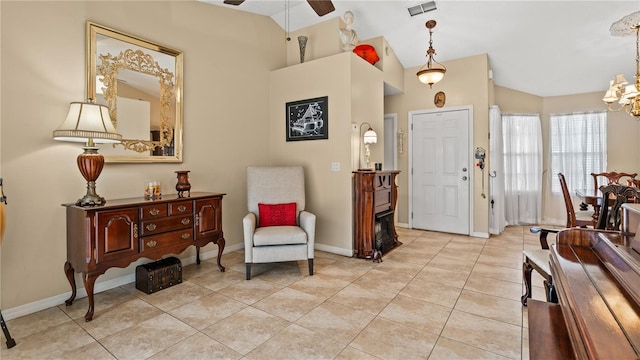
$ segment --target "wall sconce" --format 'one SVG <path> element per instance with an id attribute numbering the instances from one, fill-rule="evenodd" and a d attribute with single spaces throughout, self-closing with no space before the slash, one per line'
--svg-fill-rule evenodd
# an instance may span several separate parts
<path id="1" fill-rule="evenodd" d="M 427 51 L 427 63 L 417 72 L 417 76 L 420 82 L 427 84 L 431 87 L 436 83 L 443 79 L 446 71 L 446 67 L 439 63 L 434 60 L 433 57 L 436 53 L 432 46 L 432 30 L 437 24 L 435 20 L 430 20 L 426 22 L 426 26 L 429 30 L 429 47 Z"/>
<path id="2" fill-rule="evenodd" d="M 365 155 L 366 163 L 366 167 L 360 170 L 371 170 L 370 161 L 370 152 L 369 145 L 377 143 L 377 134 L 372 128 L 370 124 L 365 122 L 360 125 L 360 136 L 365 146 Z M 362 133 L 362 129 L 365 124 L 368 126 L 368 130 L 364 132 L 364 136 Z"/>
<path id="3" fill-rule="evenodd" d="M 106 200 L 98 195 L 95 190 L 95 182 L 99 176 L 104 166 L 104 157 L 96 151 L 98 150 L 95 144 L 102 143 L 121 143 L 122 136 L 116 132 L 109 115 L 109 110 L 106 106 L 95 104 L 91 99 L 87 102 L 72 102 L 65 120 L 53 133 L 53 139 L 61 141 L 78 142 L 85 142 L 84 152 L 77 157 L 77 164 L 81 173 L 87 182 L 87 192 L 85 196 L 77 201 L 75 205 L 86 206 L 104 205 Z"/>

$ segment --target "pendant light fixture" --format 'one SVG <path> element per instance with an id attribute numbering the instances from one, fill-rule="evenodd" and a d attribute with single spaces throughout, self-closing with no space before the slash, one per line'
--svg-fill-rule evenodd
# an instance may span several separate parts
<path id="1" fill-rule="evenodd" d="M 446 70 L 445 66 L 435 61 L 433 57 L 436 53 L 432 46 L 432 35 L 433 29 L 437 24 L 435 20 L 430 20 L 426 22 L 426 26 L 429 30 L 429 47 L 427 51 L 427 63 L 417 72 L 417 76 L 419 81 L 430 86 L 430 89 L 433 84 L 437 83 L 442 80 L 445 74 Z"/>

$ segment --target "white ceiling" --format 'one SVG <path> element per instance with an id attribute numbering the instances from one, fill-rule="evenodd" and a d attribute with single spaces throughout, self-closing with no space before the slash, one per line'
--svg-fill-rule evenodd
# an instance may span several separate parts
<path id="1" fill-rule="evenodd" d="M 361 40 L 381 36 L 385 37 L 405 68 L 421 66 L 425 63 L 429 35 L 424 23 L 432 18 L 438 22 L 433 34 L 433 46 L 437 54 L 434 58 L 439 62 L 487 53 L 496 85 L 514 89 L 539 96 L 555 96 L 607 90 L 609 79 L 621 72 L 630 81 L 635 73 L 635 36 L 615 37 L 610 35 L 609 28 L 613 22 L 640 9 L 640 1 L 473 1 L 437 0 L 437 10 L 410 18 L 407 8 L 428 1 L 378 0 L 360 1 L 334 0 L 335 11 L 322 17 L 318 16 L 304 0 L 289 0 L 289 30 L 293 31 L 343 15 L 348 9 L 354 13 L 353 27 Z M 248 0 L 239 6 L 225 5 L 222 0 L 202 0 L 207 3 L 269 16 L 285 29 L 285 0 Z"/>

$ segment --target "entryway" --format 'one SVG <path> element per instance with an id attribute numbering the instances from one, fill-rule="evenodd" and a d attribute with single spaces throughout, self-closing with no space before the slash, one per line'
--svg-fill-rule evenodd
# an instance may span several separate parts
<path id="1" fill-rule="evenodd" d="M 409 113 L 410 139 L 410 156 L 409 160 L 410 176 L 410 224 L 412 228 L 468 235 L 470 234 L 470 189 L 473 178 L 473 164 L 470 160 L 471 107 L 414 111 Z"/>

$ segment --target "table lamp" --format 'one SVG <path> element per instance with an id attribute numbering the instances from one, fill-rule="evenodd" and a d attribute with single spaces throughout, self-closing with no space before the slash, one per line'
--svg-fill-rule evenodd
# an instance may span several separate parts
<path id="1" fill-rule="evenodd" d="M 87 191 L 85 196 L 77 201 L 75 205 L 84 206 L 105 205 L 105 199 L 96 194 L 95 183 L 104 166 L 104 157 L 98 153 L 96 144 L 105 143 L 120 143 L 122 138 L 116 131 L 110 118 L 108 106 L 95 104 L 91 99 L 87 102 L 72 102 L 65 120 L 53 133 L 53 139 L 61 141 L 80 142 L 87 143 L 83 148 L 84 152 L 77 157 L 77 163 L 80 171 L 87 182 Z"/>
<path id="2" fill-rule="evenodd" d="M 368 130 L 362 136 L 362 140 L 365 146 L 365 153 L 366 165 L 365 170 L 371 170 L 370 161 L 370 152 L 369 145 L 377 143 L 377 134 L 372 128 L 370 124 L 365 122 L 360 125 L 360 132 L 362 135 L 362 128 L 365 124 L 368 126 Z"/>

